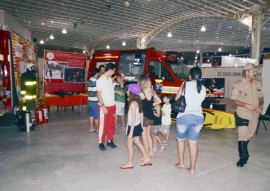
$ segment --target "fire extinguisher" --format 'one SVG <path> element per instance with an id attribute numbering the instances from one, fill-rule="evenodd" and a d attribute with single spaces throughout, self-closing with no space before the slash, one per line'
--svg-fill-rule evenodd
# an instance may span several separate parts
<path id="1" fill-rule="evenodd" d="M 37 125 L 41 125 L 43 122 L 43 112 L 41 108 L 39 107 L 37 107 L 35 111 L 35 116 Z"/>
<path id="2" fill-rule="evenodd" d="M 43 119 L 43 123 L 48 123 L 48 109 L 45 105 L 42 109 Z"/>

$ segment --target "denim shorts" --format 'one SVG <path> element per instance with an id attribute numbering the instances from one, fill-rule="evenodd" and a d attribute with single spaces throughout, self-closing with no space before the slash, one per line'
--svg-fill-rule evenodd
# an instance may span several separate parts
<path id="1" fill-rule="evenodd" d="M 204 117 L 192 114 L 187 114 L 177 118 L 176 125 L 176 136 L 177 140 L 184 140 L 188 139 L 189 140 L 196 141 L 198 140 L 200 131 L 203 125 L 204 119 Z"/>
<path id="2" fill-rule="evenodd" d="M 98 102 L 90 101 L 88 101 L 88 113 L 89 117 L 92 117 L 97 120 L 99 119 Z"/>

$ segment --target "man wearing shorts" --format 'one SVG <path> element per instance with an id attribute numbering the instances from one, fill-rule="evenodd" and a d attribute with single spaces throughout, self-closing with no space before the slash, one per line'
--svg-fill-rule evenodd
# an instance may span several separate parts
<path id="1" fill-rule="evenodd" d="M 99 70 L 96 68 L 92 73 L 92 77 L 89 79 L 88 84 L 88 105 L 89 123 L 90 127 L 89 131 L 90 133 L 94 132 L 98 132 L 99 120 L 98 106 L 97 91 L 96 85 L 97 79 L 99 75 Z M 96 129 L 94 128 L 96 127 Z M 94 126 L 95 124 L 95 127 Z"/>

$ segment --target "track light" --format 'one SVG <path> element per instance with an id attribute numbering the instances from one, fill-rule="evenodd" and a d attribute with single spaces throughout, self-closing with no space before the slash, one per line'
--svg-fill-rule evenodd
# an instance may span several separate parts
<path id="1" fill-rule="evenodd" d="M 54 40 L 54 35 L 52 33 L 49 38 L 52 40 Z"/>
<path id="2" fill-rule="evenodd" d="M 222 50 L 222 48 L 218 48 L 218 51 L 221 52 Z"/>
<path id="3" fill-rule="evenodd" d="M 200 51 L 201 50 L 197 49 L 196 53 L 200 53 Z"/>
<path id="4" fill-rule="evenodd" d="M 167 37 L 170 37 L 168 38 L 172 37 L 172 33 L 170 31 L 167 35 Z"/>
<path id="5" fill-rule="evenodd" d="M 126 42 L 124 40 L 122 43 L 122 46 L 126 46 Z"/>
<path id="6" fill-rule="evenodd" d="M 202 31 L 200 32 L 205 32 L 206 30 L 206 28 L 203 24 L 200 30 Z"/>
<path id="7" fill-rule="evenodd" d="M 63 29 L 62 32 L 63 34 L 67 34 L 67 30 L 65 29 Z"/>
<path id="8" fill-rule="evenodd" d="M 44 44 L 44 40 L 40 40 L 40 44 Z"/>
<path id="9" fill-rule="evenodd" d="M 110 49 L 110 46 L 108 45 L 107 44 L 106 49 Z"/>
<path id="10" fill-rule="evenodd" d="M 129 0 L 124 0 L 124 5 L 125 7 L 129 7 Z"/>

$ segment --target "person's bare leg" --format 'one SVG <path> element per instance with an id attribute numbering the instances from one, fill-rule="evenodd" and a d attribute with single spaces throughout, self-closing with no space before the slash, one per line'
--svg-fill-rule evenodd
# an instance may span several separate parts
<path id="1" fill-rule="evenodd" d="M 177 144 L 178 160 L 179 160 L 178 163 L 175 164 L 176 167 L 181 170 L 184 169 L 184 161 L 185 145 L 185 141 L 181 140 L 177 140 Z"/>
<path id="2" fill-rule="evenodd" d="M 157 135 L 153 138 L 156 139 L 157 143 L 158 142 L 160 146 L 160 148 L 159 152 L 164 152 L 166 148 L 165 147 L 162 142 L 162 141 L 158 135 Z"/>
<path id="3" fill-rule="evenodd" d="M 169 136 L 169 132 L 168 132 L 164 135 L 166 144 L 168 144 Z"/>
<path id="4" fill-rule="evenodd" d="M 127 141 L 128 157 L 128 162 L 120 167 L 122 168 L 133 167 L 133 157 L 134 153 L 133 146 L 134 138 L 129 139 L 129 137 Z"/>
<path id="5" fill-rule="evenodd" d="M 147 155 L 149 156 L 149 147 L 147 137 L 147 127 L 143 127 L 142 138 L 144 147 Z"/>
<path id="6" fill-rule="evenodd" d="M 115 126 L 117 129 L 117 125 L 118 115 L 115 115 Z"/>
<path id="7" fill-rule="evenodd" d="M 141 165 L 143 165 L 150 162 L 150 158 L 147 154 L 143 145 L 140 141 L 139 137 L 135 137 L 134 140 L 134 142 L 140 150 L 144 158 L 144 159 Z"/>
<path id="8" fill-rule="evenodd" d="M 122 127 L 125 127 L 125 124 L 124 115 L 122 115 L 120 116 L 121 120 Z"/>
<path id="9" fill-rule="evenodd" d="M 149 147 L 148 150 L 149 148 L 149 156 L 152 157 L 154 156 L 153 149 L 153 143 L 151 133 L 151 126 L 148 126 L 147 129 L 147 133 L 146 131 L 147 135 L 146 134 L 147 138 L 147 139 Z"/>
<path id="10" fill-rule="evenodd" d="M 189 147 L 190 163 L 190 167 L 188 168 L 191 174 L 193 175 L 195 172 L 195 168 L 197 160 L 198 154 L 198 141 L 195 141 L 189 140 Z"/>
<path id="11" fill-rule="evenodd" d="M 93 117 L 89 117 L 89 123 L 90 129 L 89 127 L 89 132 L 94 132 L 95 131 L 94 126 L 94 121 Z"/>
<path id="12" fill-rule="evenodd" d="M 154 135 L 152 136 L 153 140 L 153 149 L 154 155 L 157 151 L 157 140 L 156 140 Z"/>
<path id="13" fill-rule="evenodd" d="M 100 131 L 99 130 L 99 120 L 97 119 L 95 119 L 94 122 L 96 128 L 96 132 Z"/>

